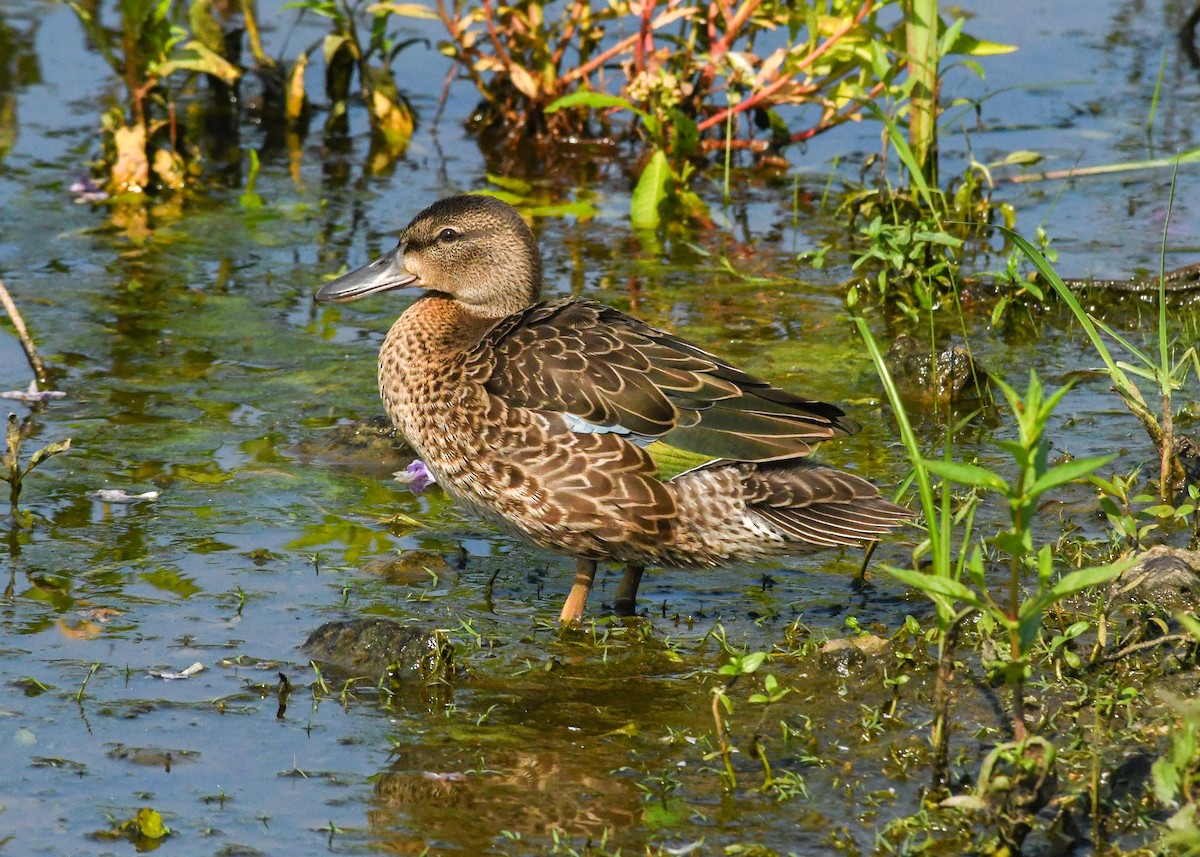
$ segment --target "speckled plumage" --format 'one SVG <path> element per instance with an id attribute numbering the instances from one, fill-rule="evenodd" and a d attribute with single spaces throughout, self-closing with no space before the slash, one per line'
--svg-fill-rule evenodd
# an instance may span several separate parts
<path id="1" fill-rule="evenodd" d="M 685 341 L 593 301 L 570 299 L 540 302 L 541 260 L 533 235 L 514 208 L 486 196 L 459 196 L 440 201 L 417 215 L 404 231 L 398 249 L 321 289 L 317 300 L 347 300 L 413 284 L 428 290 L 394 323 L 380 351 L 379 386 L 387 413 L 443 487 L 455 500 L 503 530 L 578 559 L 578 573 L 562 617 L 564 623 L 580 619 L 598 560 L 626 563 L 626 574 L 617 594 L 617 612 L 631 612 L 644 565 L 692 568 L 863 543 L 892 531 L 912 514 L 882 498 L 866 480 L 810 461 L 811 444 L 859 430 L 839 408 L 776 389 Z M 646 445 L 658 440 L 716 461 L 663 481 Z"/>

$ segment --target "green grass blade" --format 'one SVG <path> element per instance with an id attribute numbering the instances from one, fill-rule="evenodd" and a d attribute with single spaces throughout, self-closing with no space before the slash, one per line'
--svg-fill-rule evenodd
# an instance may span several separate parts
<path id="1" fill-rule="evenodd" d="M 1041 275 L 1051 286 L 1076 317 L 1088 338 L 1100 357 L 1114 382 L 1123 389 L 1131 389 L 1136 390 L 1123 371 L 1117 366 L 1104 341 L 1091 318 L 1042 253 L 1026 239 L 1015 231 L 1004 226 L 996 225 L 997 229 L 1012 241 L 1016 247 L 1022 251 Z"/>

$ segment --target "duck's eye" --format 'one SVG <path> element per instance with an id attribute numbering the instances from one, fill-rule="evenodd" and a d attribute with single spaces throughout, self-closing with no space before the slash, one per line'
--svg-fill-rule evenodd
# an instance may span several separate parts
<path id="1" fill-rule="evenodd" d="M 459 237 L 459 233 L 456 229 L 447 227 L 439 233 L 439 240 L 446 244 L 454 241 Z"/>

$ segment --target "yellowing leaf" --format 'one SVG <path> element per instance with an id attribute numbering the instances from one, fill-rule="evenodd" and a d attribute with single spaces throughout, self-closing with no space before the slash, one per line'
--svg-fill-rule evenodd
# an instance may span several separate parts
<path id="1" fill-rule="evenodd" d="M 118 127 L 114 132 L 114 141 L 117 151 L 117 156 L 111 171 L 112 189 L 119 193 L 128 192 L 138 193 L 143 192 L 149 181 L 150 166 L 146 153 L 146 128 L 142 125 Z"/>
<path id="2" fill-rule="evenodd" d="M 438 14 L 432 9 L 417 3 L 387 2 L 381 2 L 373 4 L 367 8 L 367 12 L 372 15 L 384 13 L 400 16 L 429 20 L 438 20 Z"/>
<path id="3" fill-rule="evenodd" d="M 286 92 L 285 113 L 287 120 L 291 123 L 297 123 L 303 115 L 306 103 L 306 96 L 304 86 L 304 76 L 308 61 L 308 54 L 302 52 L 297 57 L 290 71 Z"/>
<path id="4" fill-rule="evenodd" d="M 957 38 L 949 50 L 950 54 L 962 54 L 970 56 L 988 56 L 1005 54 L 1015 52 L 1018 48 L 1013 45 L 1009 45 L 978 39 L 964 33 Z"/>
<path id="5" fill-rule="evenodd" d="M 227 84 L 232 84 L 242 75 L 240 70 L 200 41 L 190 40 L 182 46 L 182 50 L 191 53 L 177 53 L 157 68 L 159 75 L 166 77 L 176 71 L 183 70 L 204 73 L 219 78 Z"/>
<path id="6" fill-rule="evenodd" d="M 510 70 L 510 76 L 513 84 L 522 94 L 531 99 L 535 100 L 539 97 L 540 91 L 537 81 L 531 73 L 524 68 L 518 65 L 513 65 Z"/>
<path id="7" fill-rule="evenodd" d="M 148 807 L 141 808 L 135 817 L 121 825 L 121 829 L 138 836 L 144 837 L 148 839 L 160 839 L 170 834 L 170 829 L 164 824 L 160 813 Z"/>

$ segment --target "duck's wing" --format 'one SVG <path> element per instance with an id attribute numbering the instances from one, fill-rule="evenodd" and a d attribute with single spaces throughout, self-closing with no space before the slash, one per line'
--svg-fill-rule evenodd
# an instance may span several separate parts
<path id="1" fill-rule="evenodd" d="M 485 336 L 470 361 L 489 392 L 513 406 L 563 413 L 575 430 L 618 432 L 643 443 L 660 439 L 677 448 L 714 458 L 742 461 L 769 461 L 808 455 L 814 442 L 858 432 L 859 426 L 834 405 L 802 398 L 751 376 L 706 351 L 611 308 L 588 300 L 565 299 L 538 304 L 500 322 Z"/>

